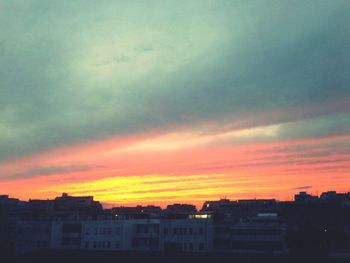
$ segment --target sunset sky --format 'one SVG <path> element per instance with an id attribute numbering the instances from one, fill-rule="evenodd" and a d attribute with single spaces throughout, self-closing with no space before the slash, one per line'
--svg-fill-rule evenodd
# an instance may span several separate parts
<path id="1" fill-rule="evenodd" d="M 200 205 L 204 200 L 258 198 L 291 199 L 296 192 L 305 191 L 316 194 L 327 190 L 350 191 L 350 0 L 322 1 L 230 1 L 160 1 L 92 1 L 84 0 L 70 1 L 0 0 L 0 193 L 26 200 L 30 198 L 52 198 L 64 192 L 74 195 L 92 195 L 106 205 L 116 205 L 188 203 Z"/>

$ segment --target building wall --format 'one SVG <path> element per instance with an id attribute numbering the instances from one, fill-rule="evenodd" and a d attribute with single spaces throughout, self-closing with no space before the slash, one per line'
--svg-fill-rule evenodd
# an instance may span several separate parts
<path id="1" fill-rule="evenodd" d="M 125 249 L 128 245 L 129 241 L 127 239 L 128 233 L 129 231 L 123 223 L 122 221 L 116 220 L 90 220 L 82 222 L 82 238 L 81 249 L 86 250 L 121 250 Z"/>
<path id="2" fill-rule="evenodd" d="M 31 251 L 51 248 L 51 235 L 52 223 L 45 221 L 20 221 L 17 223 L 16 244 L 16 252 L 19 253 L 29 252 Z"/>
<path id="3" fill-rule="evenodd" d="M 162 223 L 162 240 L 161 249 L 164 250 L 190 252 L 199 252 L 212 251 L 213 247 L 213 221 L 210 219 L 174 219 L 170 220 L 164 220 Z"/>
<path id="4" fill-rule="evenodd" d="M 264 218 L 264 216 L 258 216 L 257 218 L 236 224 L 231 226 L 231 240 L 230 244 L 232 252 L 257 253 L 287 253 L 286 242 L 286 227 L 284 223 L 276 216 L 269 216 Z"/>
<path id="5" fill-rule="evenodd" d="M 25 252 L 42 249 L 70 249 L 93 250 L 134 251 L 167 251 L 190 252 L 207 252 L 216 251 L 255 253 L 282 253 L 286 252 L 285 235 L 286 230 L 285 225 L 277 220 L 271 220 L 267 222 L 262 220 L 242 222 L 224 226 L 226 230 L 225 239 L 225 246 L 213 247 L 213 241 L 223 234 L 214 231 L 216 225 L 211 218 L 199 218 L 193 217 L 178 219 L 135 219 L 109 220 L 61 221 L 46 222 L 30 221 L 21 221 L 18 228 L 17 247 L 17 252 Z"/>
<path id="6" fill-rule="evenodd" d="M 159 250 L 159 233 L 160 219 L 133 219 L 131 220 L 91 220 L 82 222 L 82 238 L 81 249 L 94 250 L 138 250 L 142 251 L 153 250 Z"/>

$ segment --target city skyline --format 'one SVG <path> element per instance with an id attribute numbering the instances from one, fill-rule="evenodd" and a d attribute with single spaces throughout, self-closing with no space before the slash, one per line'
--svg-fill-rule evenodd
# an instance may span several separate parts
<path id="1" fill-rule="evenodd" d="M 0 192 L 23 200 L 52 198 L 66 192 L 72 195 L 92 195 L 104 204 L 148 204 L 191 203 L 197 205 L 205 201 L 225 197 L 229 199 L 270 198 L 287 200 L 298 191 L 320 193 L 333 189 L 339 192 L 349 192 L 350 186 L 350 86 L 348 70 L 350 66 L 350 17 L 346 11 L 350 6 L 350 1 L 303 1 L 287 2 L 265 1 L 153 1 L 141 2 L 103 1 L 99 3 L 92 1 L 0 1 Z"/>
<path id="2" fill-rule="evenodd" d="M 235 203 L 239 204 L 240 203 L 255 201 L 261 202 L 263 201 L 279 203 L 290 202 L 312 202 L 324 200 L 325 201 L 337 201 L 341 203 L 341 201 L 349 199 L 350 195 L 350 191 L 344 192 L 339 192 L 332 190 L 320 193 L 314 193 L 306 191 L 300 191 L 295 193 L 286 200 L 281 200 L 273 198 L 269 199 L 257 198 L 235 199 L 230 199 L 226 197 L 227 196 L 214 199 L 207 199 L 202 203 L 198 203 L 194 204 L 189 202 L 185 202 L 163 203 L 158 206 L 162 209 L 165 209 L 172 206 L 185 206 L 188 212 L 188 207 L 195 207 L 199 211 L 207 209 L 206 203 L 224 202 Z M 80 199 L 87 199 L 96 203 L 100 203 L 103 209 L 118 208 L 158 207 L 156 204 L 150 203 L 145 204 L 140 202 L 136 203 L 129 203 L 125 205 L 121 203 L 104 203 L 99 200 L 95 199 L 93 195 L 87 195 L 83 196 L 71 195 L 65 192 L 60 195 L 56 196 L 52 198 L 42 199 L 29 198 L 28 200 L 21 200 L 15 196 L 11 196 L 4 193 L 0 193 L 0 197 L 11 200 L 22 201 L 20 202 L 53 201 L 63 199 L 69 200 Z"/>

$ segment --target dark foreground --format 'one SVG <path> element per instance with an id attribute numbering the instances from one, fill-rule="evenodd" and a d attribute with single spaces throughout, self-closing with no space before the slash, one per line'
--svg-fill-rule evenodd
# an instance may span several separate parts
<path id="1" fill-rule="evenodd" d="M 273 263 L 277 262 L 290 263 L 299 263 L 306 262 L 311 263 L 316 262 L 318 263 L 329 262 L 333 263 L 350 262 L 350 257 L 331 257 L 322 251 L 298 251 L 292 252 L 287 255 L 255 255 L 219 253 L 171 253 L 149 252 L 145 253 L 135 252 L 126 252 L 76 251 L 43 251 L 9 257 L 2 254 L 0 260 L 1 263 L 9 263 L 13 262 L 17 263 L 68 263 L 72 262 L 77 263 L 113 263 L 117 262 L 136 263 L 140 262 L 165 263 L 193 263 L 197 262 L 204 263 L 224 263 L 228 262 L 243 263 Z"/>

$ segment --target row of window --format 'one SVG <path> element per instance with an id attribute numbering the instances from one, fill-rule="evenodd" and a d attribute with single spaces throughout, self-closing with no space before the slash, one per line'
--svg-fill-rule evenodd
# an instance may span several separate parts
<path id="1" fill-rule="evenodd" d="M 199 227 L 181 228 L 182 227 L 176 228 L 164 228 L 164 235 L 167 236 L 168 234 L 177 235 L 203 235 L 205 230 L 201 227 L 197 228 Z M 88 235 L 120 235 L 121 231 L 120 227 L 113 228 L 107 227 L 102 227 L 88 228 L 89 227 L 85 228 L 85 234 Z M 158 233 L 158 228 L 154 227 L 137 226 L 136 231 L 138 233 L 147 233 L 151 232 Z"/>
<path id="2" fill-rule="evenodd" d="M 114 249 L 112 248 L 118 249 L 120 248 L 120 244 L 119 241 L 111 242 L 113 241 L 90 241 L 92 242 L 86 241 L 84 245 L 85 249 L 91 249 L 89 248 L 100 249 Z"/>
<path id="3" fill-rule="evenodd" d="M 84 245 L 85 250 L 86 249 L 120 249 L 120 245 L 119 241 L 114 242 L 110 241 L 86 241 Z M 205 249 L 205 244 L 202 242 L 197 243 L 189 242 L 184 242 L 183 244 L 182 242 L 182 247 L 183 251 L 204 251 Z M 138 242 L 134 242 L 133 246 L 142 244 L 141 243 L 144 245 L 151 245 L 151 241 L 154 245 L 158 246 L 158 242 L 153 242 L 157 240 L 150 241 L 152 240 L 143 240 L 148 242 L 140 242 L 142 240 L 137 240 Z"/>
<path id="4" fill-rule="evenodd" d="M 168 234 L 172 234 L 170 232 L 171 230 L 173 235 L 196 235 L 194 234 L 203 235 L 204 233 L 204 229 L 200 227 L 198 228 L 171 228 L 173 229 L 164 228 L 164 235 L 167 236 Z"/>
<path id="5" fill-rule="evenodd" d="M 198 243 L 196 247 L 195 244 L 195 243 L 190 242 L 186 242 L 182 244 L 183 251 L 195 251 L 193 250 L 203 251 L 205 248 L 205 244 L 202 242 Z"/>
<path id="6" fill-rule="evenodd" d="M 49 228 L 32 227 L 28 227 L 22 228 L 22 227 L 18 229 L 18 234 L 40 234 L 38 233 L 48 234 L 49 232 Z"/>
<path id="7" fill-rule="evenodd" d="M 30 246 L 28 247 L 44 248 L 48 247 L 49 244 L 47 240 L 23 240 L 21 243 L 21 245 Z"/>
<path id="8" fill-rule="evenodd" d="M 231 232 L 232 234 L 241 235 L 280 235 L 282 234 L 282 230 L 280 229 L 232 229 Z"/>
<path id="9" fill-rule="evenodd" d="M 86 229 L 85 227 L 85 234 L 88 235 L 92 234 L 95 235 L 120 235 L 121 231 L 120 227 L 113 228 L 107 227 L 99 227 L 91 228 L 91 229 L 87 227 Z"/>
<path id="10" fill-rule="evenodd" d="M 159 225 L 157 224 L 137 224 L 136 227 L 136 233 L 159 233 Z"/>

